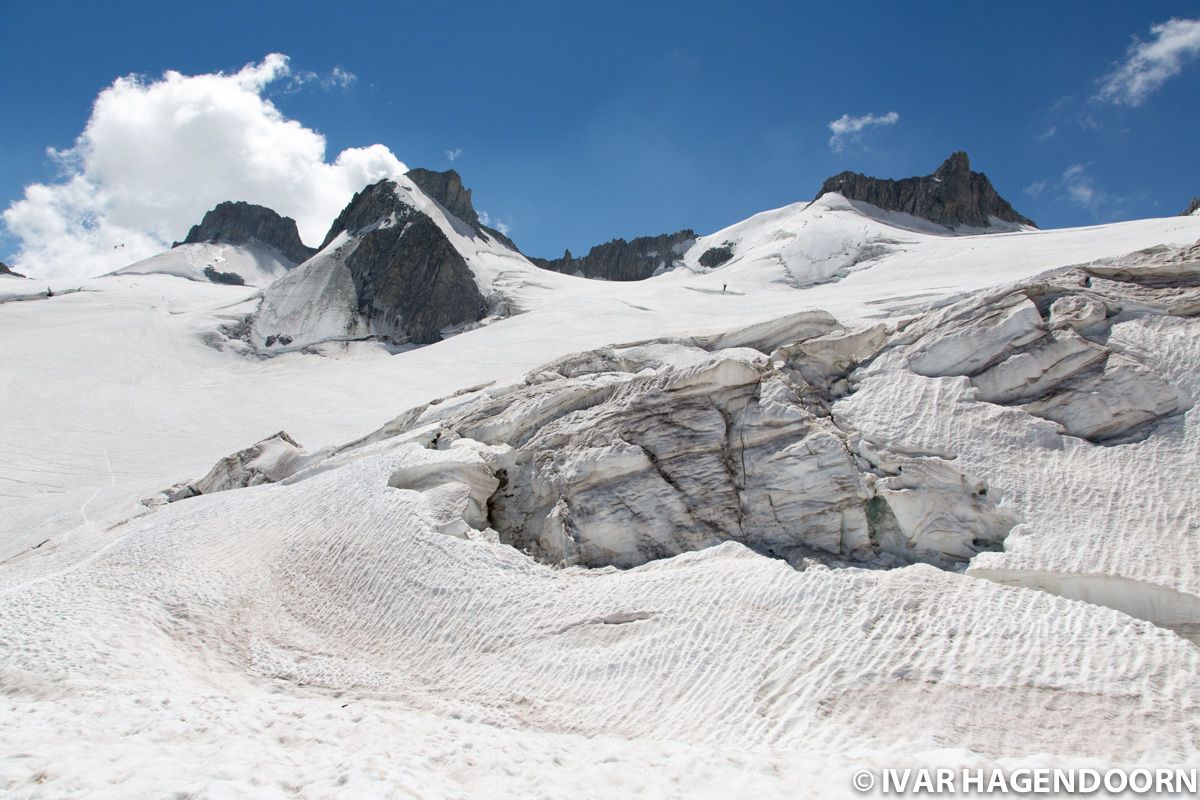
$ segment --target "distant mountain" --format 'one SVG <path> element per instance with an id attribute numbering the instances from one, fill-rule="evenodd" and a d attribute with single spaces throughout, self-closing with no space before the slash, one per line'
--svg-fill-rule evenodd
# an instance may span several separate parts
<path id="1" fill-rule="evenodd" d="M 1187 216 L 1200 214 L 1200 197 L 1195 197 L 1190 203 L 1185 211 L 1180 216 Z"/>
<path id="2" fill-rule="evenodd" d="M 994 225 L 994 220 L 1034 227 L 1035 223 L 1014 210 L 1010 203 L 999 195 L 985 174 L 971 171 L 968 154 L 961 151 L 952 154 L 932 175 L 895 180 L 870 177 L 854 172 L 846 171 L 827 179 L 814 199 L 818 199 L 828 193 L 838 193 L 850 200 L 868 203 L 881 209 L 909 214 L 952 229 L 963 227 L 985 228 Z"/>
<path id="3" fill-rule="evenodd" d="M 7 265 L 0 261 L 0 276 L 8 276 L 18 278 L 26 278 L 26 276 L 13 270 Z"/>
<path id="4" fill-rule="evenodd" d="M 532 262 L 543 269 L 595 279 L 622 281 L 642 280 L 660 272 L 672 269 L 680 263 L 683 255 L 696 239 L 696 234 L 689 228 L 674 233 L 634 238 L 629 241 L 619 238 L 594 247 L 584 256 L 575 258 L 568 249 L 560 259 L 530 258 Z"/>
<path id="5" fill-rule="evenodd" d="M 273 247 L 293 263 L 298 264 L 310 258 L 316 251 L 303 244 L 295 220 L 280 215 L 270 208 L 241 201 L 233 202 L 227 201 L 219 204 L 205 214 L 200 224 L 193 226 L 183 241 L 174 243 L 173 247 L 189 244 L 211 243 L 216 244 L 245 245 L 254 240 Z"/>
<path id="6" fill-rule="evenodd" d="M 1033 221 L 1015 211 L 1009 202 L 1000 196 L 985 174 L 971 171 L 966 152 L 955 152 L 932 175 L 895 180 L 875 178 L 847 171 L 826 179 L 815 199 L 834 192 L 853 202 L 864 203 L 886 211 L 903 213 L 949 229 L 991 229 L 1022 226 L 1037 227 Z M 593 279 L 626 281 L 641 280 L 685 264 L 694 269 L 709 270 L 722 267 L 748 249 L 744 246 L 734 247 L 734 235 L 699 237 L 689 228 L 670 234 L 640 237 L 628 241 L 618 238 L 594 247 L 583 257 L 573 256 L 569 250 L 557 259 L 529 258 L 536 265 L 544 269 Z M 883 219 L 884 223 L 905 226 L 904 220 Z M 789 207 L 795 214 L 803 211 L 804 203 Z M 767 231 L 767 238 L 775 239 L 774 233 Z M 763 212 L 774 217 L 778 212 Z"/>
<path id="7" fill-rule="evenodd" d="M 268 287 L 253 326 L 252 341 L 258 348 L 295 347 L 323 341 L 376 338 L 395 343 L 427 344 L 440 340 L 447 329 L 476 323 L 488 314 L 489 303 L 482 287 L 488 282 L 477 273 L 492 274 L 490 265 L 504 264 L 534 270 L 507 239 L 481 224 L 457 173 L 414 169 L 401 179 L 380 181 L 357 193 L 335 220 L 316 255 Z"/>

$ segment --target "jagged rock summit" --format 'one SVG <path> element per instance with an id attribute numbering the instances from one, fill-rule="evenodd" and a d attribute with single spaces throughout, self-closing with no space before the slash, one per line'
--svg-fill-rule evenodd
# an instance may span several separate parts
<path id="1" fill-rule="evenodd" d="M 8 276 L 18 278 L 25 278 L 28 277 L 11 269 L 9 266 L 2 262 L 0 262 L 0 276 Z"/>
<path id="2" fill-rule="evenodd" d="M 457 173 L 415 169 L 395 180 L 384 179 L 358 192 L 333 223 L 316 256 L 269 287 L 253 326 L 252 343 L 259 348 L 297 347 L 324 341 L 374 338 L 397 344 L 427 344 L 440 340 L 448 330 L 478 322 L 488 314 L 489 303 L 480 269 L 490 274 L 488 264 L 526 263 L 509 241 L 481 224 Z"/>
<path id="3" fill-rule="evenodd" d="M 173 248 L 186 244 L 211 243 L 243 245 L 255 240 L 275 248 L 293 263 L 298 264 L 309 258 L 317 251 L 304 245 L 299 235 L 296 222 L 291 218 L 281 216 L 270 208 L 241 201 L 224 201 L 206 213 L 200 224 L 193 226 L 183 241 L 174 243 Z"/>
<path id="4" fill-rule="evenodd" d="M 480 227 L 478 216 L 473 207 L 470 189 L 463 186 L 461 177 L 454 169 L 438 172 L 422 168 L 413 168 L 405 174 L 427 195 L 438 202 L 457 218 L 473 227 Z"/>
<path id="5" fill-rule="evenodd" d="M 1190 216 L 1200 213 L 1200 197 L 1197 197 L 1192 199 L 1192 200 L 1186 209 L 1180 216 Z"/>
<path id="6" fill-rule="evenodd" d="M 994 225 L 994 220 L 1021 225 L 1036 227 L 1034 222 L 1015 211 L 1011 204 L 999 195 L 985 174 L 971 171 L 968 155 L 962 151 L 954 152 L 932 175 L 895 180 L 876 178 L 849 171 L 842 172 L 825 181 L 815 199 L 832 192 L 840 194 L 850 200 L 868 203 L 884 210 L 902 212 L 953 229 L 965 226 L 983 228 Z"/>
<path id="7" fill-rule="evenodd" d="M 575 258 L 568 249 L 560 259 L 530 258 L 532 262 L 541 268 L 567 274 L 578 274 L 585 278 L 620 281 L 641 280 L 675 267 L 696 238 L 696 234 L 689 228 L 674 233 L 640 237 L 628 241 L 618 238 L 594 247 L 584 256 Z"/>

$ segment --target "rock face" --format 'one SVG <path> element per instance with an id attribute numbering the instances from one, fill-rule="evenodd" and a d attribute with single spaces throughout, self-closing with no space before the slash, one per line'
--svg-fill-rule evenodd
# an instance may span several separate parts
<path id="1" fill-rule="evenodd" d="M 270 286 L 253 328 L 260 344 L 267 347 L 332 339 L 377 338 L 397 343 L 425 344 L 439 341 L 445 327 L 478 321 L 486 314 L 487 304 L 464 257 L 430 215 L 421 210 L 412 185 L 383 180 L 357 193 L 332 225 L 316 257 Z M 450 216 L 451 225 L 464 224 Z"/>
<path id="2" fill-rule="evenodd" d="M 177 247 L 183 244 L 214 243 L 241 245 L 255 240 L 273 247 L 292 262 L 299 264 L 313 255 L 316 251 L 304 245 L 300 238 L 295 220 L 281 216 L 269 208 L 240 201 L 236 202 L 225 201 L 206 213 L 200 224 L 193 226 L 183 242 L 176 242 L 172 247 Z"/>
<path id="3" fill-rule="evenodd" d="M 726 263 L 732 259 L 733 255 L 733 248 L 731 243 L 726 243 L 720 246 L 708 248 L 699 258 L 698 261 L 701 266 L 712 269 L 716 268 Z"/>
<path id="4" fill-rule="evenodd" d="M 0 261 L 0 275 L 6 275 L 17 278 L 26 278 L 26 276 L 13 270 L 7 265 Z"/>
<path id="5" fill-rule="evenodd" d="M 415 168 L 405 173 L 426 195 L 435 200 L 454 216 L 478 232 L 482 233 L 500 242 L 510 249 L 519 252 L 515 243 L 503 233 L 482 223 L 473 207 L 470 189 L 464 187 L 458 173 L 454 169 L 438 172 L 422 168 Z"/>
<path id="6" fill-rule="evenodd" d="M 1194 215 L 1200 213 L 1200 196 L 1192 200 L 1186 209 L 1181 215 L 1184 216 Z"/>
<path id="7" fill-rule="evenodd" d="M 335 222 L 326 238 L 326 244 L 343 231 L 354 234 L 387 216 L 390 223 L 363 234 L 345 262 L 354 281 L 358 311 L 383 334 L 395 338 L 405 334 L 415 343 L 430 343 L 441 339 L 440 330 L 448 325 L 479 320 L 486 312 L 486 304 L 464 259 L 429 216 L 398 199 L 396 183 L 385 180 L 358 193 Z"/>
<path id="8" fill-rule="evenodd" d="M 884 326 L 849 332 L 821 311 L 791 317 L 787 325 L 704 340 L 658 341 L 591 351 L 552 362 L 515 387 L 477 392 L 407 413 L 377 435 L 421 436 L 429 447 L 448 451 L 444 471 L 394 477 L 390 486 L 423 490 L 436 486 L 448 499 L 457 484 L 454 507 L 473 529 L 491 528 L 505 542 L 551 564 L 625 567 L 734 540 L 802 566 L 813 561 L 893 566 L 919 560 L 947 567 L 971 558 L 978 550 L 999 547 L 1015 520 L 994 506 L 982 481 L 960 474 L 946 458 L 883 456 L 866 448 L 831 414 L 831 400 L 851 390 L 844 377 L 884 344 Z"/>
<path id="9" fill-rule="evenodd" d="M 594 247 L 584 257 L 574 258 L 568 249 L 562 258 L 552 260 L 537 258 L 530 259 L 533 263 L 542 268 L 567 274 L 579 274 L 586 278 L 621 281 L 642 280 L 660 272 L 674 268 L 680 261 L 683 254 L 696 238 L 693 230 L 685 229 L 672 234 L 634 238 L 629 241 L 619 238 Z"/>
<path id="10" fill-rule="evenodd" d="M 460 220 L 477 229 L 481 227 L 477 214 L 472 205 L 471 190 L 464 187 L 458 173 L 452 169 L 441 172 L 437 172 L 422 168 L 414 168 L 406 173 L 406 177 L 413 181 L 425 194 L 434 199 Z"/>
<path id="11" fill-rule="evenodd" d="M 898 180 L 874 178 L 847 170 L 826 180 L 815 198 L 834 191 L 849 199 L 864 202 L 886 210 L 906 213 L 952 229 L 964 226 L 986 227 L 992 224 L 992 218 L 1021 225 L 1036 226 L 1033 221 L 1017 213 L 1010 204 L 997 193 L 985 174 L 971 171 L 967 153 L 959 151 L 953 154 L 931 175 Z"/>
<path id="12" fill-rule="evenodd" d="M 220 272 L 210 265 L 204 268 L 203 273 L 210 282 L 229 285 L 245 285 L 245 279 L 240 275 L 233 272 Z"/>

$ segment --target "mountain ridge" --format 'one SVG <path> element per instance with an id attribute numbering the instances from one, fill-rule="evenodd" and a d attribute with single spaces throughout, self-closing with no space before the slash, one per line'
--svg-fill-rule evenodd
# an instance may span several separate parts
<path id="1" fill-rule="evenodd" d="M 568 248 L 560 259 L 548 259 L 529 257 L 531 262 L 541 268 L 566 274 L 578 274 L 591 279 L 626 281 L 649 278 L 661 270 L 674 268 L 681 260 L 683 253 L 696 238 L 695 232 L 689 228 L 674 233 L 636 237 L 630 240 L 619 238 L 594 246 L 583 257 L 574 257 Z"/>
<path id="2" fill-rule="evenodd" d="M 8 276 L 25 279 L 27 276 L 16 271 L 3 262 L 0 262 L 0 275 L 8 275 Z"/>
<path id="3" fill-rule="evenodd" d="M 1018 213 L 1007 200 L 1000 196 L 984 173 L 971 171 L 969 157 L 965 151 L 955 151 L 931 175 L 897 179 L 881 179 L 850 171 L 844 171 L 827 179 L 813 200 L 829 193 L 838 193 L 850 200 L 865 202 L 885 210 L 906 213 L 952 229 L 963 227 L 985 228 L 991 226 L 993 217 L 1007 222 L 1036 227 L 1032 220 Z"/>
<path id="4" fill-rule="evenodd" d="M 242 201 L 223 201 L 207 212 L 200 223 L 192 227 L 183 241 L 173 243 L 172 249 L 186 244 L 214 243 L 237 245 L 245 245 L 253 239 L 273 247 L 295 264 L 301 263 L 315 254 L 316 250 L 305 245 L 300 237 L 295 219 L 281 215 L 267 207 Z"/>

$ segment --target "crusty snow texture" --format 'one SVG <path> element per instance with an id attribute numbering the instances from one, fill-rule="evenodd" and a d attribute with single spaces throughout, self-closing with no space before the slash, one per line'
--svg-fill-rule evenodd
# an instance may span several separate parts
<path id="1" fill-rule="evenodd" d="M 636 288 L 550 276 L 542 284 L 502 253 L 473 263 L 523 314 L 393 357 L 362 344 L 256 360 L 222 348 L 216 329 L 253 309 L 254 291 L 157 275 L 105 277 L 67 293 L 12 289 L 0 306 L 7 362 L 5 447 L 0 571 L 0 793 L 17 796 L 510 797 L 567 796 L 846 797 L 858 766 L 1200 766 L 1200 626 L 1199 487 L 1200 268 L 1196 223 L 1187 217 L 1086 231 L 1007 234 L 949 241 L 905 231 L 902 250 L 800 293 L 778 271 L 736 256 L 726 274 L 674 272 Z M 803 224 L 849 232 L 853 211 L 812 205 Z M 979 270 L 1014 263 L 1001 286 Z M 166 504 L 164 495 L 188 484 L 200 492 Z M 955 262 L 977 270 L 948 283 Z M 745 296 L 719 293 L 735 275 Z M 1173 246 L 1119 255 L 1164 239 Z M 803 309 L 826 299 L 836 314 Z"/>

